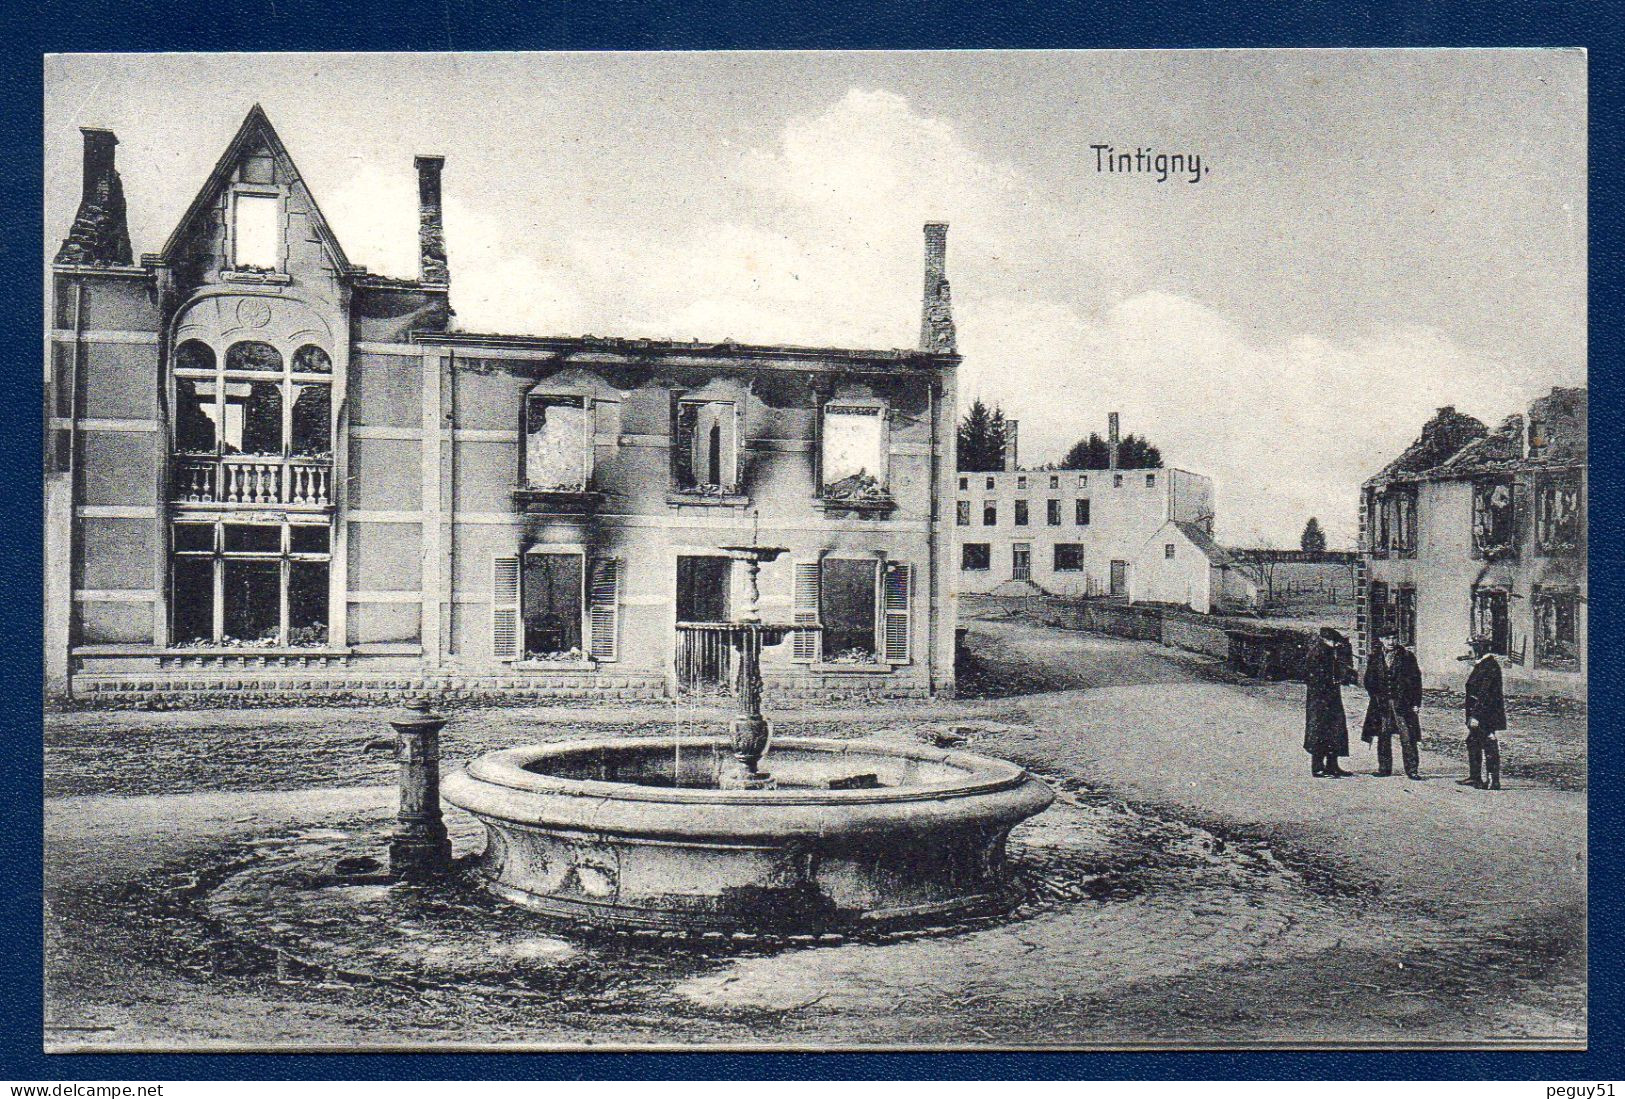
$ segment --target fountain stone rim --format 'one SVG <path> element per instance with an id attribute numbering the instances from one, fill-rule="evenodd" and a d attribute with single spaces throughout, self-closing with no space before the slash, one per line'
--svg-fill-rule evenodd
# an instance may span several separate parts
<path id="1" fill-rule="evenodd" d="M 773 750 L 828 753 L 832 756 L 878 754 L 946 765 L 966 772 L 966 780 L 914 786 L 843 790 L 804 788 L 739 789 L 653 786 L 597 779 L 576 779 L 530 770 L 533 765 L 551 757 L 607 748 L 642 748 L 670 750 L 678 745 L 675 737 L 611 739 L 600 738 L 521 746 L 489 752 L 470 761 L 463 770 L 468 779 L 524 793 L 609 800 L 698 805 L 800 806 L 869 804 L 971 797 L 1017 788 L 1036 779 L 1026 769 L 1016 764 L 971 753 L 864 739 L 805 738 L 801 737 L 774 738 Z M 681 750 L 729 750 L 728 737 L 707 736 L 681 739 Z"/>

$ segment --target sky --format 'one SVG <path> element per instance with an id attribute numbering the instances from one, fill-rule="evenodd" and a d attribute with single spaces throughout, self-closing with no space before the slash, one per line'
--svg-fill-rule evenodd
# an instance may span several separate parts
<path id="1" fill-rule="evenodd" d="M 1317 516 L 1335 548 L 1353 543 L 1358 485 L 1412 440 L 1436 407 L 1451 404 L 1494 425 L 1555 385 L 1585 384 L 1586 72 L 1577 50 L 846 53 L 61 55 L 45 59 L 45 245 L 50 254 L 71 222 L 79 192 L 80 125 L 114 129 L 135 252 L 158 250 L 253 103 L 262 103 L 352 260 L 389 275 L 416 275 L 415 153 L 442 153 L 453 308 L 464 331 L 612 335 L 889 348 L 918 341 L 924 221 L 950 222 L 948 261 L 961 354 L 960 407 L 979 397 L 1018 420 L 1025 465 L 1054 461 L 1118 410 L 1124 429 L 1155 441 L 1168 464 L 1215 478 L 1220 539 L 1228 544 L 1294 546 L 1308 516 Z M 1201 182 L 1097 170 L 1096 144 L 1202 156 Z"/>

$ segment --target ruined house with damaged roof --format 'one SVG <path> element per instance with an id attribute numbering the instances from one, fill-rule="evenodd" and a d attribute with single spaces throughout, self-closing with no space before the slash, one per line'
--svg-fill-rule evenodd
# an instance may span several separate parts
<path id="1" fill-rule="evenodd" d="M 270 121 L 254 106 L 161 250 L 133 261 L 111 132 L 84 130 L 83 202 L 53 264 L 46 408 L 46 671 L 52 695 L 191 698 L 196 691 L 357 692 L 383 696 L 420 688 L 546 696 L 644 697 L 727 687 L 734 659 L 717 624 L 743 613 L 747 578 L 723 547 L 761 540 L 789 551 L 761 571 L 763 616 L 804 626 L 763 658 L 769 690 L 807 695 L 922 696 L 952 691 L 955 611 L 946 516 L 953 493 L 956 353 L 942 223 L 925 226 L 925 283 L 918 348 L 875 350 L 465 333 L 455 328 L 441 198 L 443 157 L 418 156 L 418 277 L 388 278 L 351 263 Z"/>
<path id="2" fill-rule="evenodd" d="M 1587 491 L 1587 391 L 1583 388 L 1555 388 L 1522 415 L 1510 415 L 1492 433 L 1485 424 L 1448 406 L 1437 411 L 1415 443 L 1362 487 L 1358 630 L 1361 652 L 1368 652 L 1375 638 L 1390 629 L 1414 649 L 1429 685 L 1460 686 L 1468 667 L 1458 661 L 1470 636 L 1484 634 L 1501 657 L 1508 691 L 1584 697 L 1587 671 L 1587 568 L 1585 523 Z"/>

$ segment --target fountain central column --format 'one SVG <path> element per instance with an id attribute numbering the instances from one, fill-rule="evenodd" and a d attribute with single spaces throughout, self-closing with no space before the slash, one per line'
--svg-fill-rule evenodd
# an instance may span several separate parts
<path id="1" fill-rule="evenodd" d="M 773 560 L 786 551 L 781 548 L 751 547 L 726 547 L 731 556 L 744 562 L 747 572 L 749 598 L 745 611 L 730 631 L 731 641 L 738 654 L 737 695 L 740 713 L 730 722 L 730 740 L 735 762 L 720 778 L 724 789 L 768 789 L 774 786 L 772 777 L 758 768 L 770 740 L 771 729 L 761 710 L 762 680 L 760 662 L 766 634 L 775 642 L 784 636 L 784 627 L 764 626 L 760 612 L 759 572 L 762 562 Z"/>

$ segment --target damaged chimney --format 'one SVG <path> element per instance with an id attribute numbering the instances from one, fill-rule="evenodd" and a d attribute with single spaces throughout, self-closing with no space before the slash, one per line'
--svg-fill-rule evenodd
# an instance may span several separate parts
<path id="1" fill-rule="evenodd" d="M 952 312 L 949 282 L 946 275 L 947 224 L 939 222 L 925 223 L 925 274 L 920 342 L 920 351 L 952 354 L 957 352 L 956 335 Z"/>
<path id="2" fill-rule="evenodd" d="M 1119 466 L 1120 430 L 1119 412 L 1109 412 L 1108 423 L 1109 468 L 1116 470 Z"/>
<path id="3" fill-rule="evenodd" d="M 1003 451 L 1003 468 L 1007 471 L 1019 470 L 1018 457 L 1018 421 L 1014 419 L 1007 419 L 1004 426 Z"/>
<path id="4" fill-rule="evenodd" d="M 446 253 L 442 205 L 441 176 L 445 160 L 443 156 L 418 155 L 413 159 L 418 175 L 419 217 L 419 280 L 426 285 L 449 286 L 449 272 Z"/>
<path id="5" fill-rule="evenodd" d="M 76 218 L 55 259 L 56 264 L 104 266 L 128 266 L 133 261 L 121 181 L 115 166 L 115 150 L 118 140 L 111 131 L 93 128 L 80 128 L 83 135 L 83 194 Z"/>

